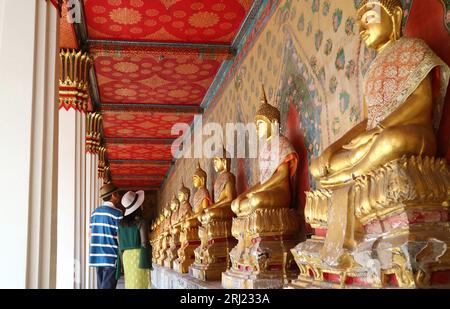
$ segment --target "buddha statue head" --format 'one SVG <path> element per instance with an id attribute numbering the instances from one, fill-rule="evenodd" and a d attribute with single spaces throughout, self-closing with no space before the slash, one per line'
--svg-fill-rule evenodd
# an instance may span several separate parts
<path id="1" fill-rule="evenodd" d="M 403 10 L 400 0 L 363 0 L 358 11 L 358 17 L 360 24 L 360 36 L 366 45 L 368 47 L 380 51 L 391 42 L 399 39 L 402 35 L 402 26 Z"/>
<path id="2" fill-rule="evenodd" d="M 270 138 L 275 132 L 273 131 L 279 129 L 280 117 L 280 113 L 278 109 L 268 103 L 264 87 L 262 85 L 260 102 L 260 106 L 255 117 L 255 120 L 259 139 L 260 138 Z"/>
<path id="3" fill-rule="evenodd" d="M 189 201 L 190 194 L 190 190 L 186 187 L 185 186 L 183 182 L 182 183 L 181 187 L 178 193 L 178 199 L 180 204 L 182 204 L 188 201 Z"/>
<path id="4" fill-rule="evenodd" d="M 170 204 L 168 201 L 166 204 L 166 206 L 164 210 L 164 217 L 167 218 L 169 217 L 171 213 Z"/>
<path id="5" fill-rule="evenodd" d="M 213 160 L 213 162 L 214 168 L 217 173 L 221 173 L 227 171 L 229 172 L 231 167 L 231 161 L 229 153 L 228 153 L 224 147 L 223 147 L 214 155 Z"/>
<path id="6" fill-rule="evenodd" d="M 172 212 L 174 212 L 178 209 L 179 205 L 179 200 L 177 198 L 175 194 L 174 193 L 173 197 L 170 202 L 170 208 Z"/>
<path id="7" fill-rule="evenodd" d="M 194 173 L 192 177 L 193 184 L 195 188 L 197 188 L 204 187 L 206 184 L 207 176 L 206 172 L 202 169 L 199 162 L 198 162 L 196 171 Z"/>

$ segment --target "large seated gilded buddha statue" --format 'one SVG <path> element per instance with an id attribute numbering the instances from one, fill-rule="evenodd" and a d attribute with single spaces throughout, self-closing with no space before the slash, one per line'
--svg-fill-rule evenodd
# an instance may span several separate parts
<path id="1" fill-rule="evenodd" d="M 226 270 L 229 263 L 229 253 L 236 243 L 236 241 L 231 233 L 231 224 L 234 214 L 231 210 L 231 202 L 236 198 L 235 177 L 230 171 L 231 160 L 225 149 L 224 149 L 213 158 L 214 168 L 219 175 L 214 183 L 214 203 L 208 207 L 204 208 L 203 213 L 198 217 L 201 224 L 199 231 L 199 236 L 201 240 L 201 245 L 194 250 L 195 261 L 190 268 L 191 275 L 200 280 L 220 280 L 222 272 Z"/>
<path id="2" fill-rule="evenodd" d="M 401 29 L 403 12 L 400 0 L 363 0 L 358 12 L 361 28 L 360 33 L 361 39 L 368 47 L 377 50 L 377 55 L 366 74 L 363 88 L 366 120 L 324 150 L 322 154 L 311 162 L 310 169 L 320 186 L 319 190 L 308 192 L 305 216 L 316 232 L 312 238 L 298 245 L 292 251 L 300 270 L 300 276 L 293 282 L 293 286 L 362 287 L 418 287 L 450 284 L 450 268 L 448 208 L 450 196 L 450 176 L 448 164 L 445 159 L 436 158 L 436 129 L 439 123 L 449 77 L 449 68 L 422 40 L 403 37 Z"/>
<path id="3" fill-rule="evenodd" d="M 293 198 L 293 178 L 297 170 L 298 156 L 287 138 L 279 134 L 280 114 L 279 110 L 267 102 L 265 92 L 262 88 L 261 104 L 255 119 L 258 135 L 260 139 L 258 161 L 260 181 L 245 192 L 241 193 L 231 204 L 232 211 L 237 215 L 232 224 L 232 233 L 239 243 L 230 251 L 231 268 L 222 274 L 222 285 L 226 288 L 279 288 L 297 271 L 289 250 L 299 241 L 299 219 L 294 210 L 290 208 Z"/>

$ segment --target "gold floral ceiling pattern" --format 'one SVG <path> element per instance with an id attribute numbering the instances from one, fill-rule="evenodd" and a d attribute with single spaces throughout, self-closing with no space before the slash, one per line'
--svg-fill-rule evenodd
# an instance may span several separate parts
<path id="1" fill-rule="evenodd" d="M 153 0 L 149 1 L 139 0 L 84 0 L 89 34 L 91 38 L 102 39 L 156 41 L 183 42 L 209 43 L 207 42 L 230 43 L 235 36 L 245 16 L 249 10 L 253 1 L 245 0 L 212 1 L 198 0 L 181 0 L 175 1 Z"/>
<path id="2" fill-rule="evenodd" d="M 84 0 L 83 5 L 85 26 L 89 51 L 94 60 L 95 82 L 98 91 L 97 102 L 103 117 L 103 130 L 112 179 L 119 186 L 125 187 L 130 186 L 157 187 L 162 184 L 173 160 L 171 142 L 178 136 L 171 133 L 172 126 L 177 123 L 191 124 L 195 115 L 202 112 L 201 106 L 207 92 L 225 61 L 233 58 L 232 44 L 243 24 L 253 5 L 253 0 L 88 0 Z M 160 177 L 145 181 L 139 176 L 152 174 Z"/>

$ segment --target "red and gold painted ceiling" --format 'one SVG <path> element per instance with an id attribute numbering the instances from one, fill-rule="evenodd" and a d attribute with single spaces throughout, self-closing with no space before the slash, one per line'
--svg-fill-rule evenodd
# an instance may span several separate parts
<path id="1" fill-rule="evenodd" d="M 247 16 L 254 7 L 253 0 L 83 0 L 82 7 L 83 12 L 82 31 L 78 31 L 78 39 L 93 58 L 95 78 L 91 80 L 95 95 L 94 104 L 101 112 L 103 119 L 103 137 L 105 141 L 112 181 L 123 189 L 133 188 L 156 189 L 160 187 L 167 175 L 174 160 L 171 149 L 172 142 L 178 137 L 171 134 L 171 127 L 177 123 L 191 124 L 195 115 L 202 113 L 201 105 L 208 91 L 225 61 L 234 59 L 234 50 L 232 43 L 239 33 Z M 65 24 L 65 44 L 72 48 L 76 47 L 73 33 Z"/>
<path id="2" fill-rule="evenodd" d="M 250 8 L 253 0 L 245 0 L 208 1 L 194 0 L 85 0 L 85 11 L 89 37 L 95 39 L 129 40 L 150 41 L 181 42 L 208 43 L 231 43 Z"/>
<path id="3" fill-rule="evenodd" d="M 152 162 L 146 162 L 148 163 L 143 162 L 139 163 L 128 162 L 122 163 L 115 163 L 115 161 L 110 161 L 110 170 L 114 176 L 125 175 L 134 175 L 138 176 L 143 175 L 165 175 L 170 168 L 170 164 L 166 163 L 162 163 L 160 164 Z"/>
<path id="4" fill-rule="evenodd" d="M 132 55 L 117 54 L 116 52 L 93 52 L 95 59 L 94 63 L 102 102 L 117 103 L 135 103 L 199 105 L 212 82 L 221 64 L 221 60 L 199 59 L 197 55 L 166 55 L 161 61 L 155 56 L 146 54 L 145 50 L 137 52 Z"/>
<path id="5" fill-rule="evenodd" d="M 171 133 L 171 128 L 176 123 L 191 123 L 194 117 L 193 114 L 177 113 L 173 113 L 161 111 L 152 111 L 148 112 L 140 111 L 131 111 L 127 112 L 117 111 L 103 111 L 103 129 L 106 137 L 119 138 L 175 138 Z"/>

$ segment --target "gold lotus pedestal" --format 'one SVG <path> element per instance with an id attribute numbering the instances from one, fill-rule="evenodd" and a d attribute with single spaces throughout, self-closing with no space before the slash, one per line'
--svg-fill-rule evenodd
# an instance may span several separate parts
<path id="1" fill-rule="evenodd" d="M 175 260 L 176 260 L 178 256 L 177 252 L 179 249 L 181 245 L 180 238 L 180 232 L 181 228 L 179 224 L 178 224 L 171 229 L 171 236 L 169 244 L 169 247 L 167 251 L 167 256 L 165 260 L 164 261 L 164 266 L 168 268 L 173 268 L 173 264 Z"/>
<path id="2" fill-rule="evenodd" d="M 220 280 L 222 272 L 226 271 L 229 264 L 229 254 L 231 250 L 236 244 L 236 240 L 231 233 L 231 228 L 233 213 L 229 207 L 222 207 L 213 208 L 207 208 L 201 218 L 201 227 L 199 227 L 199 233 L 201 240 L 201 245 L 194 250 L 195 257 L 195 261 L 189 268 L 190 275 L 197 279 L 205 281 Z"/>
<path id="3" fill-rule="evenodd" d="M 281 288 L 291 279 L 296 277 L 298 272 L 289 249 L 294 247 L 299 240 L 299 218 L 293 209 L 286 208 L 278 209 L 257 209 L 249 215 L 237 217 L 233 219 L 232 228 L 232 233 L 234 237 L 238 239 L 238 244 L 234 247 L 230 253 L 230 258 L 232 263 L 232 267 L 222 274 L 222 287 L 227 288 L 255 289 L 262 288 Z"/>
<path id="4" fill-rule="evenodd" d="M 450 253 L 448 249 L 450 242 L 449 213 L 450 189 L 450 171 L 446 160 L 429 157 L 404 157 L 388 163 L 368 174 L 358 177 L 347 184 L 308 193 L 305 213 L 307 221 L 316 229 L 316 235 L 292 249 L 295 260 L 300 270 L 299 278 L 292 282 L 291 287 L 330 287 L 341 288 L 364 287 L 391 287 L 410 288 L 450 286 Z"/>
<path id="5" fill-rule="evenodd" d="M 200 243 L 198 235 L 198 227 L 200 223 L 196 217 L 195 217 L 188 218 L 184 223 L 181 230 L 180 237 L 181 246 L 178 252 L 178 257 L 173 263 L 173 269 L 179 273 L 188 273 L 188 268 L 194 261 L 194 250 Z"/>

